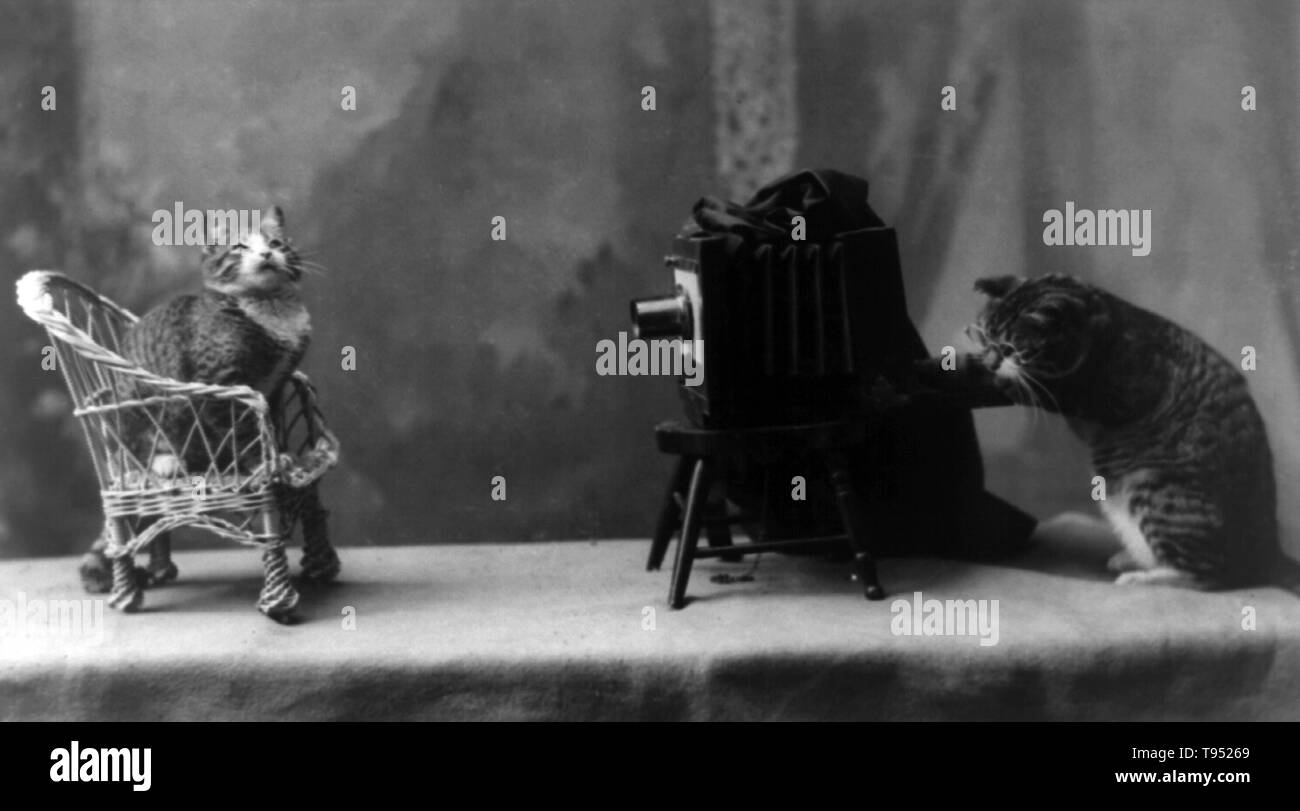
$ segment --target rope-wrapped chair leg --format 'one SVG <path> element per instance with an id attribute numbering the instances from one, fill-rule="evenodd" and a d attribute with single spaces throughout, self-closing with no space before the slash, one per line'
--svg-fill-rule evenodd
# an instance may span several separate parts
<path id="1" fill-rule="evenodd" d="M 148 586 L 160 586 L 175 580 L 178 576 L 178 569 L 171 558 L 171 538 L 169 532 L 163 532 L 149 546 L 149 559 L 146 569 Z"/>
<path id="2" fill-rule="evenodd" d="M 263 512 L 264 535 L 268 539 L 263 549 L 264 583 L 257 605 L 258 610 L 277 622 L 286 623 L 294 619 L 294 612 L 299 600 L 299 594 L 291 581 L 288 560 L 283 538 L 279 531 L 278 517 L 274 508 L 268 507 Z"/>
<path id="3" fill-rule="evenodd" d="M 136 611 L 143 605 L 144 594 L 140 577 L 134 564 L 133 556 L 126 547 L 128 541 L 129 529 L 126 519 L 111 520 L 109 527 L 108 554 L 112 561 L 112 589 L 108 602 L 113 609 L 129 613 Z"/>
<path id="4" fill-rule="evenodd" d="M 269 544 L 264 550 L 262 557 L 265 577 L 264 584 L 257 604 L 258 610 L 278 622 L 290 622 L 294 616 L 293 612 L 299 602 L 299 595 L 290 578 L 288 560 L 284 546 L 282 542 Z"/>
<path id="5" fill-rule="evenodd" d="M 332 581 L 340 574 L 341 566 L 339 556 L 329 540 L 327 519 L 329 512 L 320 501 L 318 483 L 313 483 L 304 491 L 300 505 L 304 548 L 301 560 L 302 576 L 305 580 L 315 583 L 327 583 Z"/>

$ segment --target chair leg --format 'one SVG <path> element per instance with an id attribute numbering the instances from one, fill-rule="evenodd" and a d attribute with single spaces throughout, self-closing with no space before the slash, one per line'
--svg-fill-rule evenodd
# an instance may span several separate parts
<path id="1" fill-rule="evenodd" d="M 655 571 L 660 569 L 669 544 L 673 535 L 680 525 L 681 511 L 677 503 L 677 494 L 686 490 L 691 471 L 691 463 L 687 457 L 679 457 L 674 467 L 658 518 L 646 567 L 648 571 Z"/>
<path id="2" fill-rule="evenodd" d="M 112 569 L 113 585 L 108 601 L 109 606 L 117 610 L 128 613 L 138 610 L 143 604 L 144 596 L 141 579 L 134 564 L 133 555 L 124 552 L 112 559 Z M 126 518 L 117 518 L 108 522 L 108 530 L 111 536 L 111 546 L 120 550 L 130 541 L 130 529 Z"/>
<path id="3" fill-rule="evenodd" d="M 280 532 L 277 511 L 274 507 L 267 507 L 262 514 L 263 531 L 266 536 L 274 538 L 263 548 L 264 583 L 257 604 L 258 610 L 277 622 L 288 623 L 294 619 L 294 611 L 300 598 L 290 579 L 289 566 L 283 538 Z"/>
<path id="4" fill-rule="evenodd" d="M 700 457 L 695 463 L 686 500 L 681 537 L 678 543 L 676 559 L 670 586 L 669 604 L 672 609 L 679 609 L 685 606 L 685 596 L 700 532 L 711 473 L 709 459 Z"/>
<path id="5" fill-rule="evenodd" d="M 862 507 L 860 499 L 854 488 L 846 457 L 840 452 L 826 453 L 826 461 L 845 531 L 849 537 L 854 553 L 854 576 L 861 584 L 867 600 L 881 600 L 886 596 L 878 580 L 875 561 L 869 550 L 866 530 L 862 521 Z"/>
<path id="6" fill-rule="evenodd" d="M 146 569 L 147 582 L 149 586 L 160 586 L 175 580 L 178 576 L 178 569 L 171 559 L 171 539 L 170 532 L 163 532 L 149 545 L 149 557 Z"/>
<path id="7" fill-rule="evenodd" d="M 318 485 L 313 482 L 301 496 L 300 510 L 303 532 L 304 547 L 301 562 L 301 573 L 304 580 L 316 583 L 325 583 L 333 581 L 340 573 L 341 563 L 338 554 L 329 539 L 327 522 L 329 511 L 325 509 L 320 499 Z"/>

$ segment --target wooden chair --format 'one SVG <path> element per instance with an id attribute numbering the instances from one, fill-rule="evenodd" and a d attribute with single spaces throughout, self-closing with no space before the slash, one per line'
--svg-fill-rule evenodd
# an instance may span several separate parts
<path id="1" fill-rule="evenodd" d="M 141 571 L 134 566 L 135 554 L 150 551 L 150 571 L 161 581 L 176 576 L 170 561 L 170 531 L 183 526 L 198 527 L 261 550 L 265 579 L 256 607 L 276 621 L 290 621 L 300 596 L 290 579 L 285 542 L 299 522 L 304 535 L 303 579 L 320 582 L 332 580 L 339 572 L 339 559 L 326 534 L 326 512 L 319 498 L 318 481 L 338 461 L 339 443 L 324 423 L 310 379 L 297 371 L 277 404 L 249 387 L 183 382 L 149 373 L 120 354 L 124 332 L 138 320 L 134 314 L 58 272 L 30 271 L 17 282 L 19 304 L 27 315 L 46 329 L 72 399 L 73 411 L 83 428 L 98 481 L 105 520 L 105 552 L 112 562 L 111 606 L 130 613 L 143 604 Z M 165 455 L 186 462 L 160 474 L 156 461 Z"/>
<path id="2" fill-rule="evenodd" d="M 725 430 L 696 428 L 673 422 L 660 424 L 655 430 L 659 450 L 680 457 L 662 506 L 647 563 L 647 570 L 659 570 L 673 534 L 681 531 L 668 596 L 670 608 L 679 609 L 686 605 L 686 591 L 695 559 L 717 557 L 737 559 L 741 556 L 847 540 L 854 554 L 852 575 L 861 585 L 866 599 L 879 601 L 886 595 L 878 579 L 868 536 L 869 510 L 879 506 L 878 501 L 860 493 L 849 470 L 848 454 L 854 450 L 870 452 L 873 426 L 867 420 Z M 727 525 L 752 520 L 762 526 L 762 516 L 706 515 L 709 495 L 714 485 L 726 485 L 728 462 L 739 454 L 777 459 L 786 453 L 810 453 L 823 465 L 833 488 L 843 530 L 842 534 L 770 541 L 761 536 L 745 544 L 731 544 Z M 709 529 L 710 545 L 706 550 L 697 548 L 701 528 Z"/>

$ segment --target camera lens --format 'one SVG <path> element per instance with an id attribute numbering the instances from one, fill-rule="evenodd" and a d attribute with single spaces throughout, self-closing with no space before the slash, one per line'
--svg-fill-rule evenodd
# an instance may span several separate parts
<path id="1" fill-rule="evenodd" d="M 633 300 L 631 304 L 631 317 L 634 327 L 634 337 L 651 339 L 656 338 L 691 338 L 690 311 L 688 299 L 684 294 L 678 294 Z"/>

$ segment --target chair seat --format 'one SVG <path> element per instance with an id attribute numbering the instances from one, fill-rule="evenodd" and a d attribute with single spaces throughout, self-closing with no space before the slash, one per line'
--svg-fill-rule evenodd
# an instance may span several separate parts
<path id="1" fill-rule="evenodd" d="M 151 472 L 136 470 L 121 476 L 114 477 L 102 491 L 107 494 L 134 495 L 145 493 L 159 495 L 175 494 L 193 498 L 198 491 L 208 494 L 221 493 L 254 492 L 266 487 L 270 481 L 270 477 L 261 472 L 254 474 L 236 474 L 204 475 L 201 491 L 195 486 L 192 476 L 161 477 Z"/>
<path id="2" fill-rule="evenodd" d="M 145 492 L 159 494 L 192 494 L 197 492 L 195 478 L 203 476 L 202 488 L 205 493 L 225 493 L 254 492 L 269 487 L 276 479 L 263 466 L 254 471 L 195 474 L 186 473 L 170 477 L 159 476 L 151 471 L 134 469 L 123 474 L 114 471 L 103 492 L 127 495 Z M 281 452 L 279 460 L 279 480 L 290 487 L 301 488 L 316 480 L 338 462 L 338 443 L 331 434 L 318 438 L 314 445 L 297 456 Z"/>

